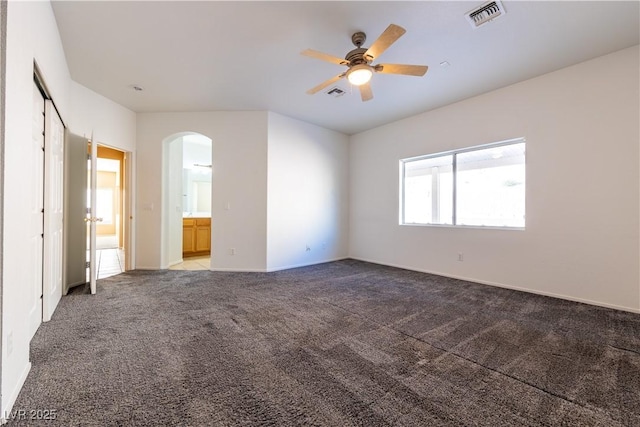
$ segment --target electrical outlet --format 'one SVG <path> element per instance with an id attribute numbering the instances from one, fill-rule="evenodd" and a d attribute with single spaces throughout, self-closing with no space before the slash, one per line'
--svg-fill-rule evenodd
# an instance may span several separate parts
<path id="1" fill-rule="evenodd" d="M 230 248 L 230 252 L 229 250 L 230 255 L 235 255 L 236 253 L 236 249 L 234 248 Z"/>
<path id="2" fill-rule="evenodd" d="M 458 261 L 462 262 L 463 260 L 464 262 L 464 258 L 463 253 L 458 253 Z"/>
<path id="3" fill-rule="evenodd" d="M 7 334 L 7 356 L 10 356 L 13 350 L 13 333 L 12 331 Z"/>

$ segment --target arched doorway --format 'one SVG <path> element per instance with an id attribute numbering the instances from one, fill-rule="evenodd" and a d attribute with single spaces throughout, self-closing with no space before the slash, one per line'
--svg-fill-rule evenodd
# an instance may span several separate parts
<path id="1" fill-rule="evenodd" d="M 162 244 L 162 265 L 170 267 L 181 264 L 188 256 L 189 263 L 184 262 L 195 269 L 209 268 L 210 264 L 209 260 L 211 244 L 211 205 L 212 195 L 211 184 L 213 172 L 212 165 L 212 140 L 206 136 L 195 132 L 182 132 L 168 137 L 163 141 L 163 171 Z M 199 260 L 197 264 L 192 262 L 197 256 Z"/>

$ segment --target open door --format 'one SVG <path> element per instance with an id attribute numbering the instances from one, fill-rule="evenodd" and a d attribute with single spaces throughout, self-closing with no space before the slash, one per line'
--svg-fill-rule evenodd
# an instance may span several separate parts
<path id="1" fill-rule="evenodd" d="M 89 216 L 87 219 L 89 226 L 89 278 L 91 294 L 95 294 L 97 287 L 96 281 L 97 279 L 97 251 L 96 226 L 102 219 L 96 217 L 97 213 L 97 144 L 93 138 L 90 143 L 90 170 L 89 177 L 90 199 Z"/>
<path id="2" fill-rule="evenodd" d="M 64 283 L 63 294 L 67 294 L 70 288 L 87 284 L 87 226 L 86 222 L 87 214 L 88 174 L 87 155 L 89 142 L 87 138 L 73 134 L 67 134 L 65 145 L 65 208 L 64 225 L 65 235 L 64 252 L 65 262 Z"/>
<path id="3" fill-rule="evenodd" d="M 98 144 L 91 144 L 91 140 L 77 135 L 69 134 L 65 146 L 66 163 L 65 176 L 65 282 L 64 294 L 72 287 L 89 283 L 92 293 L 96 293 L 96 280 L 101 277 L 107 277 L 115 271 L 112 258 L 116 250 L 119 269 L 118 273 L 130 269 L 132 264 L 130 256 L 124 256 L 124 268 L 122 268 L 122 253 L 128 255 L 131 236 L 130 193 L 126 190 L 130 184 L 130 161 L 127 153 Z M 101 242 L 100 226 L 110 223 L 115 225 L 116 235 L 103 235 Z M 105 186 L 105 178 L 116 175 L 117 187 Z M 104 221 L 108 215 L 112 215 L 111 221 Z M 113 203 L 104 203 L 108 199 L 113 199 Z M 113 171 L 117 164 L 118 175 Z"/>

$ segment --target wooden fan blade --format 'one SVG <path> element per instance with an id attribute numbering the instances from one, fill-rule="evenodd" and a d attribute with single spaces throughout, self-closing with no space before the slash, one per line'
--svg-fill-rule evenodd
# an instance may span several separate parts
<path id="1" fill-rule="evenodd" d="M 374 67 L 376 72 L 391 74 L 398 74 L 414 76 L 422 76 L 428 71 L 428 66 L 418 65 L 394 64 L 379 64 Z"/>
<path id="2" fill-rule="evenodd" d="M 343 73 L 330 79 L 322 83 L 307 91 L 306 93 L 311 95 L 316 93 L 321 90 L 337 81 L 342 78 L 347 74 Z"/>
<path id="3" fill-rule="evenodd" d="M 301 54 L 307 56 L 325 61 L 333 63 L 339 65 L 348 65 L 349 62 L 345 59 L 343 59 L 327 54 L 317 51 L 311 49 L 307 49 L 303 51 L 302 50 Z"/>
<path id="4" fill-rule="evenodd" d="M 371 88 L 370 83 L 366 83 L 359 86 L 362 101 L 366 101 L 370 100 L 374 97 L 373 96 Z"/>
<path id="5" fill-rule="evenodd" d="M 403 28 L 394 24 L 390 24 L 387 28 L 379 37 L 369 48 L 365 53 L 365 57 L 371 61 L 379 56 L 390 46 L 407 31 Z"/>

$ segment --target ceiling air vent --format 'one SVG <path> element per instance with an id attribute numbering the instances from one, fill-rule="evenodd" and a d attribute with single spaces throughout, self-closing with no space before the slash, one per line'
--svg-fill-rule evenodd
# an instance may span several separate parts
<path id="1" fill-rule="evenodd" d="M 326 91 L 327 94 L 332 96 L 335 97 L 339 97 L 343 95 L 344 95 L 345 91 L 342 89 L 336 86 L 335 86 Z"/>
<path id="2" fill-rule="evenodd" d="M 464 15 L 470 24 L 474 29 L 496 18 L 505 14 L 506 12 L 502 4 L 499 0 L 496 0 L 486 3 Z"/>

